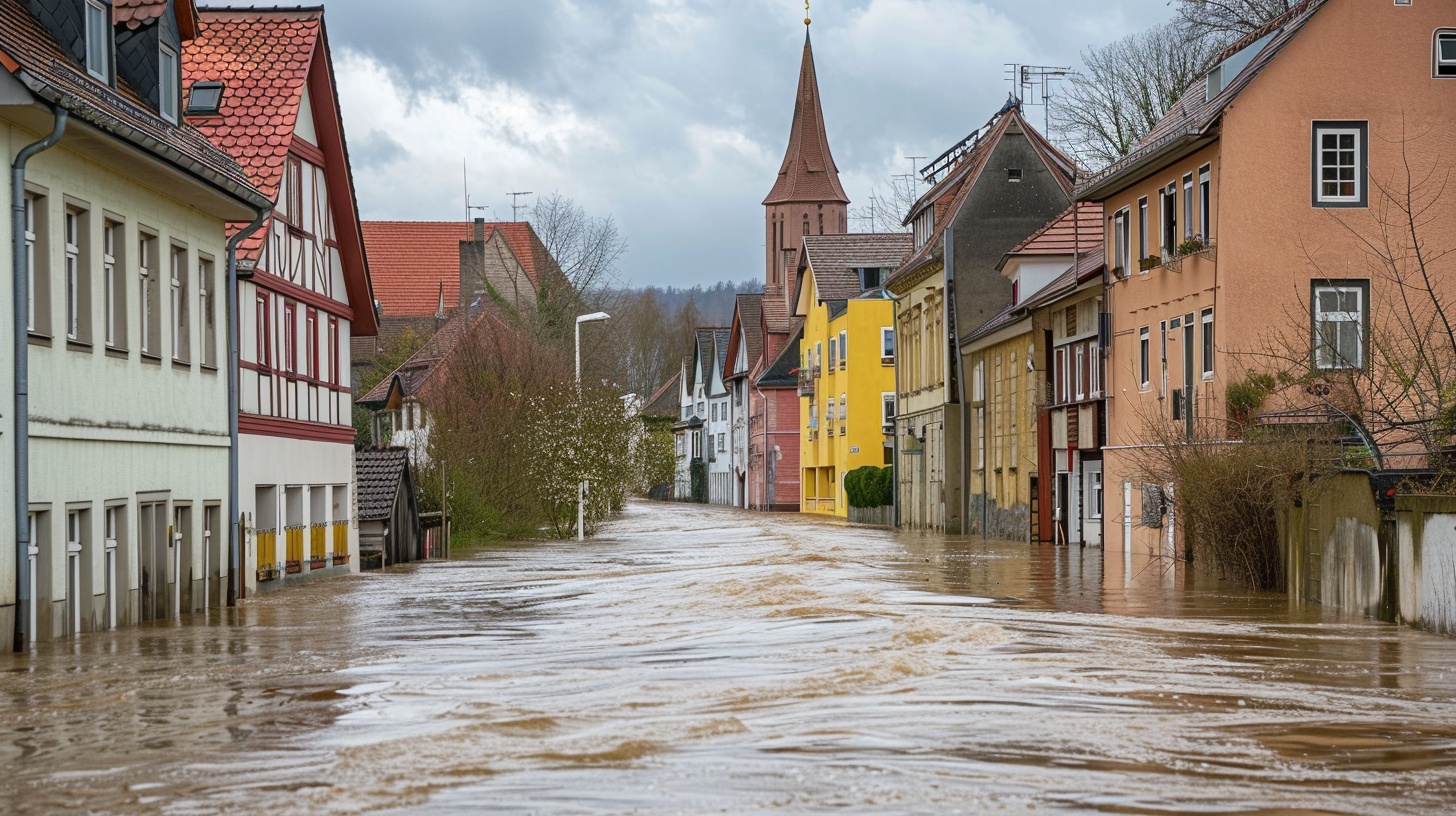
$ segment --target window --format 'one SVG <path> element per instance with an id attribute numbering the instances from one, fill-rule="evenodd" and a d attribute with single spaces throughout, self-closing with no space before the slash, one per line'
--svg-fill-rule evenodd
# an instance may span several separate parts
<path id="1" fill-rule="evenodd" d="M 220 111 L 220 105 L 224 87 L 223 82 L 213 81 L 200 81 L 192 83 L 188 96 L 186 114 L 190 116 L 199 115 L 217 115 Z"/>
<path id="2" fill-rule="evenodd" d="M 1119 276 L 1125 276 L 1129 270 L 1129 213 L 1128 209 L 1118 210 L 1114 217 L 1114 255 L 1113 262 L 1115 274 Z"/>
<path id="3" fill-rule="evenodd" d="M 1211 380 L 1213 376 L 1214 334 L 1213 309 L 1208 308 L 1201 311 L 1201 327 L 1202 365 L 1201 372 L 1203 380 Z"/>
<path id="4" fill-rule="evenodd" d="M 868 290 L 878 288 L 882 286 L 884 281 L 887 276 L 885 274 L 886 270 L 882 268 L 860 268 L 861 288 Z"/>
<path id="5" fill-rule="evenodd" d="M 984 401 L 985 396 L 985 368 L 984 359 L 977 362 L 973 370 L 973 379 L 972 400 L 978 402 Z"/>
<path id="6" fill-rule="evenodd" d="M 895 333 L 893 327 L 882 327 L 882 352 L 881 354 L 883 363 L 893 363 L 895 359 Z"/>
<path id="7" fill-rule="evenodd" d="M 1141 390 L 1148 390 L 1150 383 L 1150 331 L 1148 327 L 1142 327 L 1139 331 L 1139 378 Z"/>
<path id="8" fill-rule="evenodd" d="M 81 213 L 75 209 L 66 208 L 64 220 L 66 303 L 66 336 L 69 341 L 82 341 L 82 309 L 85 290 L 83 278 L 84 272 L 81 257 Z"/>
<path id="9" fill-rule="evenodd" d="M 838 341 L 839 343 L 839 369 L 845 369 L 847 362 L 847 330 L 839 333 Z"/>
<path id="10" fill-rule="evenodd" d="M 717 451 L 721 452 L 725 451 L 725 434 L 720 432 L 717 436 Z"/>
<path id="11" fill-rule="evenodd" d="M 684 438 L 681 434 L 675 435 L 675 454 L 680 457 L 684 454 Z"/>
<path id="12" fill-rule="evenodd" d="M 811 401 L 809 408 L 809 413 L 808 428 L 811 430 L 818 428 L 818 408 L 817 403 Z"/>
<path id="13" fill-rule="evenodd" d="M 1312 297 L 1314 360 L 1317 368 L 1326 370 L 1349 369 L 1362 369 L 1364 365 L 1364 338 L 1368 281 L 1315 284 Z"/>
<path id="14" fill-rule="evenodd" d="M 717 409 L 718 408 L 717 404 L 712 404 L 710 410 L 711 414 L 710 421 L 714 422 L 718 422 Z"/>
<path id="15" fill-rule="evenodd" d="M 976 469 L 985 469 L 985 407 L 976 407 L 975 412 L 975 427 L 972 432 L 975 436 L 975 448 L 976 452 L 975 463 Z"/>
<path id="16" fill-rule="evenodd" d="M 160 324 L 161 320 L 159 274 L 155 269 L 157 248 L 157 237 L 142 233 L 138 241 L 139 302 L 142 323 L 141 328 L 141 354 L 159 358 L 161 354 Z"/>
<path id="17" fill-rule="evenodd" d="M 827 401 L 827 408 L 825 414 L 825 421 L 831 435 L 834 429 L 834 425 L 837 416 L 836 407 L 836 398 L 831 396 Z"/>
<path id="18" fill-rule="evenodd" d="M 1138 202 L 1138 224 L 1139 246 L 1139 260 L 1148 257 L 1149 253 L 1148 232 L 1149 223 L 1148 218 L 1148 201 L 1147 197 L 1141 197 Z"/>
<path id="19" fill-rule="evenodd" d="M 1456 30 L 1447 29 L 1437 31 L 1435 37 L 1434 62 L 1434 75 L 1438 77 L 1456 77 Z"/>
<path id="20" fill-rule="evenodd" d="M 1067 401 L 1068 387 L 1068 366 L 1067 349 L 1059 348 L 1054 351 L 1053 390 L 1053 396 L 1054 402 L 1059 404 Z"/>
<path id="21" fill-rule="evenodd" d="M 337 385 L 343 385 L 343 377 L 339 365 L 340 360 L 339 355 L 340 350 L 339 341 L 339 322 L 337 317 L 330 316 L 328 321 L 329 329 L 328 363 L 329 367 L 327 381 Z"/>
<path id="22" fill-rule="evenodd" d="M 25 245 L 29 296 L 27 329 L 33 334 L 50 336 L 50 296 L 49 253 L 44 250 L 49 244 L 47 232 L 46 199 L 38 195 L 26 194 L 25 199 Z"/>
<path id="23" fill-rule="evenodd" d="M 108 220 L 103 224 L 102 241 L 102 257 L 105 293 L 105 344 L 112 349 L 122 349 L 126 346 L 127 328 L 127 299 L 121 254 L 124 240 L 124 227 L 119 223 Z"/>
<path id="24" fill-rule="evenodd" d="M 297 374 L 297 333 L 296 304 L 286 301 L 283 308 L 282 321 L 283 358 L 281 362 L 283 370 L 289 374 Z"/>
<path id="25" fill-rule="evenodd" d="M 818 377 L 821 373 L 820 369 L 823 361 L 823 346 L 822 342 L 816 342 L 813 356 L 814 376 Z"/>
<path id="26" fill-rule="evenodd" d="M 1206 245 L 1211 238 L 1211 165 L 1205 165 L 1199 169 L 1199 233 Z"/>
<path id="27" fill-rule="evenodd" d="M 1194 193 L 1193 174 L 1189 173 L 1183 177 L 1183 202 L 1184 234 L 1185 238 L 1192 236 L 1195 222 L 1194 215 Z"/>
<path id="28" fill-rule="evenodd" d="M 1315 122 L 1314 127 L 1313 152 L 1313 205 L 1321 207 L 1365 207 L 1367 200 L 1366 179 L 1368 126 L 1366 122 Z"/>
<path id="29" fill-rule="evenodd" d="M 303 203 L 302 162 L 297 158 L 291 157 L 287 159 L 285 183 L 286 184 L 287 220 L 295 226 L 303 226 L 302 219 Z"/>
<path id="30" fill-rule="evenodd" d="M 99 80 L 109 84 L 111 79 L 112 30 L 110 8 L 100 0 L 86 0 L 85 22 L 86 68 L 89 74 Z"/>
<path id="31" fill-rule="evenodd" d="M 158 86 L 158 112 L 165 119 L 173 123 L 178 123 L 179 102 L 181 81 L 177 51 L 163 43 L 160 47 Z"/>
<path id="32" fill-rule="evenodd" d="M 837 367 L 838 357 L 838 342 L 837 337 L 831 337 L 829 344 L 829 357 L 828 366 L 831 371 Z"/>
<path id="33" fill-rule="evenodd" d="M 912 223 L 914 238 L 914 244 L 917 249 L 924 246 L 929 240 L 934 231 L 934 206 L 929 206 L 916 217 Z"/>
<path id="34" fill-rule="evenodd" d="M 885 430 L 892 433 L 896 415 L 896 395 L 891 392 L 882 392 L 882 425 Z"/>
<path id="35" fill-rule="evenodd" d="M 215 273 L 214 262 L 210 259 L 200 258 L 198 264 L 199 311 L 202 323 L 202 333 L 199 339 L 202 353 L 202 365 L 217 368 L 216 296 L 214 283 Z"/>
<path id="36" fill-rule="evenodd" d="M 190 336 L 187 252 L 185 248 L 174 246 L 171 252 L 170 276 L 171 296 L 171 305 L 173 320 L 172 356 L 175 361 L 185 362 L 189 359 L 190 349 Z"/>
<path id="37" fill-rule="evenodd" d="M 259 367 L 265 370 L 271 370 L 273 365 L 271 335 L 271 312 L 269 296 L 265 293 L 260 292 L 256 294 L 255 309 L 255 320 L 256 336 L 255 351 L 256 357 L 255 361 Z"/>
<path id="38" fill-rule="evenodd" d="M 318 378 L 318 341 L 317 312 L 309 307 L 306 311 L 305 328 L 305 355 L 304 364 L 305 368 L 304 375 L 309 378 L 314 379 Z"/>
<path id="39" fill-rule="evenodd" d="M 1169 184 L 1160 195 L 1160 204 L 1162 224 L 1162 253 L 1164 257 L 1169 257 L 1175 252 L 1177 243 L 1177 219 L 1176 182 Z"/>
<path id="40" fill-rule="evenodd" d="M 1077 401 L 1083 400 L 1086 396 L 1085 355 L 1086 350 L 1084 345 L 1078 345 L 1075 349 L 1074 375 L 1075 383 L 1075 393 Z"/>
<path id="41" fill-rule="evenodd" d="M 842 393 L 840 397 L 838 418 L 842 422 L 847 421 L 847 394 Z"/>

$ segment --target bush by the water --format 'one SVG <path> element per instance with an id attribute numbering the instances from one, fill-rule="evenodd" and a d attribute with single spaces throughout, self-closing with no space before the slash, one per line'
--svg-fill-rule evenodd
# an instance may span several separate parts
<path id="1" fill-rule="evenodd" d="M 886 506 L 893 504 L 893 470 L 889 467 L 865 466 L 852 471 L 845 476 L 845 489 L 850 507 L 865 508 Z"/>

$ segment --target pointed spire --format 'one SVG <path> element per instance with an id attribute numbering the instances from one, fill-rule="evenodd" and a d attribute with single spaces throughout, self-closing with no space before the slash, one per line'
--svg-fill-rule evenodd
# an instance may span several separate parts
<path id="1" fill-rule="evenodd" d="M 806 38 L 791 133 L 785 157 L 775 185 L 763 203 L 767 205 L 790 202 L 829 202 L 850 203 L 838 178 L 838 171 L 831 154 L 824 122 L 811 44 L 806 27 Z M 810 23 L 806 10 L 806 26 Z"/>

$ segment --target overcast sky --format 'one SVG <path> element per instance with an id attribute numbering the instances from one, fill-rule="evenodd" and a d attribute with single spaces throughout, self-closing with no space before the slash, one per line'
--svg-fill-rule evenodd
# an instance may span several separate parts
<path id="1" fill-rule="evenodd" d="M 614 215 L 629 244 L 620 275 L 630 284 L 687 284 L 762 277 L 763 199 L 773 183 L 788 137 L 804 33 L 802 0 L 373 0 L 326 0 L 326 13 L 361 211 L 368 220 L 449 220 L 465 218 L 462 161 L 468 162 L 470 195 L 495 221 L 512 219 L 510 191 L 562 192 L 596 215 Z M 1169 18 L 1166 0 L 820 0 L 813 5 L 813 44 L 831 146 L 848 194 L 858 205 L 891 174 L 908 172 L 907 155 L 936 156 L 984 122 L 1000 107 L 1010 89 L 1003 63 L 1075 65 L 1080 51 Z"/>

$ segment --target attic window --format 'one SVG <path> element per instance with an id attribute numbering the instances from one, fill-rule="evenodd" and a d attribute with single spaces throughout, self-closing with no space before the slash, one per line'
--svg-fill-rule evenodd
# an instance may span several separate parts
<path id="1" fill-rule="evenodd" d="M 1442 77 L 1456 77 L 1456 28 L 1437 31 L 1435 42 L 1435 76 Z"/>
<path id="2" fill-rule="evenodd" d="M 1009 183 L 1018 183 L 1022 181 L 1022 169 L 1018 168 L 1007 168 L 1007 179 Z"/>
<path id="3" fill-rule="evenodd" d="M 159 58 L 158 95 L 158 113 L 166 120 L 173 123 L 178 121 L 179 108 L 178 99 L 180 92 L 180 69 L 177 52 L 167 44 L 160 45 Z"/>
<path id="4" fill-rule="evenodd" d="M 875 289 L 880 287 L 887 276 L 884 268 L 860 268 L 861 283 L 861 287 L 866 290 Z"/>
<path id="5" fill-rule="evenodd" d="M 86 68 L 89 74 L 103 82 L 110 82 L 112 28 L 110 23 L 111 9 L 101 0 L 86 0 L 85 9 L 85 32 Z"/>
<path id="6" fill-rule="evenodd" d="M 200 81 L 192 84 L 189 92 L 186 110 L 186 114 L 190 116 L 198 116 L 217 115 L 220 111 L 220 105 L 224 87 L 223 82 L 211 81 Z"/>

